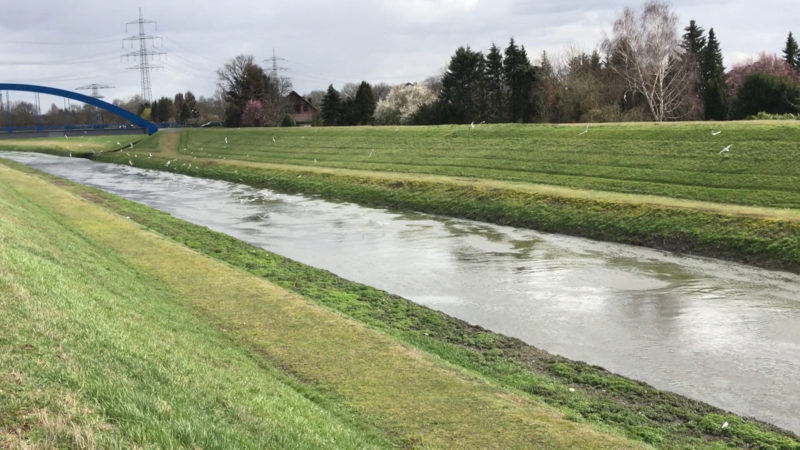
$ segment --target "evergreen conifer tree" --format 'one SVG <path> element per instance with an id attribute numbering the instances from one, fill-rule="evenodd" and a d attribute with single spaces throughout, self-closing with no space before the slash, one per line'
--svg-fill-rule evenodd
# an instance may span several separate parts
<path id="1" fill-rule="evenodd" d="M 365 81 L 362 81 L 355 95 L 354 103 L 356 122 L 361 125 L 368 124 L 372 122 L 374 112 L 376 107 L 376 103 L 371 85 Z"/>
<path id="2" fill-rule="evenodd" d="M 503 62 L 504 74 L 508 89 L 509 97 L 508 107 L 509 113 L 509 119 L 513 122 L 527 122 L 531 120 L 533 116 L 532 96 L 535 79 L 535 71 L 529 60 L 524 47 L 518 47 L 515 43 L 512 37 L 509 44 L 505 51 L 505 57 Z"/>
<path id="3" fill-rule="evenodd" d="M 706 45 L 707 41 L 704 35 L 704 29 L 696 24 L 695 20 L 690 20 L 689 25 L 684 30 L 682 47 L 690 54 L 694 57 L 696 61 L 699 61 L 700 56 Z"/>
<path id="4" fill-rule="evenodd" d="M 506 91 L 504 83 L 503 64 L 503 57 L 499 48 L 493 43 L 486 57 L 485 73 L 486 93 L 486 104 L 487 110 L 486 119 L 491 122 L 504 122 L 506 116 L 505 112 L 506 108 Z"/>
<path id="5" fill-rule="evenodd" d="M 330 84 L 322 100 L 322 108 L 321 113 L 323 124 L 329 126 L 333 126 L 341 124 L 343 111 L 343 104 L 339 92 Z"/>
<path id="6" fill-rule="evenodd" d="M 722 54 L 715 34 L 712 27 L 708 33 L 706 45 L 701 54 L 700 61 L 700 78 L 702 98 L 705 108 L 705 118 L 708 120 L 722 120 L 727 116 L 728 104 L 727 96 L 725 86 L 725 70 L 723 64 Z"/>
<path id="7" fill-rule="evenodd" d="M 796 71 L 800 71 L 800 50 L 797 42 L 793 37 L 792 33 L 789 32 L 785 46 L 783 52 L 784 60 Z"/>
<path id="8" fill-rule="evenodd" d="M 442 90 L 439 98 L 451 111 L 453 121 L 457 123 L 465 123 L 483 120 L 485 116 L 485 109 L 483 105 L 484 96 L 484 58 L 481 52 L 472 51 L 469 47 L 459 47 L 449 63 L 448 68 L 442 79 Z"/>

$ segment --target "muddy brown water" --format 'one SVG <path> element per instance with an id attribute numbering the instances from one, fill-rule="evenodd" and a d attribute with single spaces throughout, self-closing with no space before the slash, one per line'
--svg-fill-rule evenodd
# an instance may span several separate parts
<path id="1" fill-rule="evenodd" d="M 47 155 L 9 152 L 0 154 L 49 173 L 120 195 L 293 259 L 387 291 L 557 354 L 601 366 L 617 373 L 800 433 L 800 276 L 705 258 L 687 257 L 654 250 L 436 216 L 382 210 L 291 195 L 229 183 L 131 167 Z"/>

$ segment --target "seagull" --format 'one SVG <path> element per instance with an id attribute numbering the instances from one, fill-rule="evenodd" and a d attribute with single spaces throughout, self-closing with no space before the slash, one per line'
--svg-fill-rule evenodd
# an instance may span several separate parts
<path id="1" fill-rule="evenodd" d="M 588 123 L 585 128 L 582 132 L 579 133 L 579 135 L 582 135 L 587 133 L 589 128 L 589 127 Z"/>
<path id="2" fill-rule="evenodd" d="M 720 150 L 719 154 L 721 155 L 723 153 L 729 152 L 730 150 L 731 145 L 729 145 Z"/>
<path id="3" fill-rule="evenodd" d="M 720 134 L 722 132 L 718 130 L 712 130 L 711 133 L 711 135 L 715 136 Z"/>

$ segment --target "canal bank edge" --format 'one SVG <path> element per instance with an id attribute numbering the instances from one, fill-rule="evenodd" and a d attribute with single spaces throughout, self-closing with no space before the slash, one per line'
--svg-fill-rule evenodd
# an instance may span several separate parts
<path id="1" fill-rule="evenodd" d="M 325 271 L 312 268 L 250 246 L 230 237 L 182 221 L 106 193 L 48 176 L 40 175 L 130 218 L 159 233 L 203 253 L 231 264 L 396 337 L 403 341 L 457 365 L 479 373 L 499 384 L 531 395 L 535 398 L 563 409 L 569 419 L 616 428 L 629 437 L 663 447 L 706 446 L 723 443 L 728 446 L 789 447 L 800 445 L 793 435 L 768 424 L 741 418 L 705 404 L 673 394 L 656 390 L 646 385 L 610 373 L 602 369 L 551 355 L 516 340 L 474 326 L 378 290 L 341 279 Z M 735 425 L 721 429 L 724 422 Z M 19 168 L 18 164 L 3 162 Z"/>
<path id="2" fill-rule="evenodd" d="M 180 158 L 168 165 L 160 158 L 131 158 L 118 152 L 89 155 L 92 159 L 240 183 L 266 188 L 285 193 L 298 193 L 318 196 L 327 200 L 352 202 L 368 206 L 436 214 L 627 244 L 745 263 L 769 269 L 785 270 L 800 274 L 800 222 L 770 218 L 730 215 L 693 209 L 562 196 L 510 189 L 490 188 L 477 183 L 447 182 L 445 177 L 439 182 L 404 177 L 356 175 L 325 173 L 302 168 L 266 168 L 226 161 Z"/>

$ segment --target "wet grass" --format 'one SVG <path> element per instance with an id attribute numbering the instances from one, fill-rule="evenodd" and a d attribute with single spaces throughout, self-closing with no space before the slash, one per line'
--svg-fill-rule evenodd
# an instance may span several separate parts
<path id="1" fill-rule="evenodd" d="M 466 369 L 414 349 L 386 334 L 311 302 L 297 294 L 145 230 L 137 220 L 164 220 L 178 228 L 188 225 L 129 202 L 50 177 L 29 175 L 7 168 L 20 166 L 0 163 L 0 297 L 2 333 L 0 337 L 0 446 L 84 447 L 329 448 L 411 447 L 538 448 L 636 448 L 639 444 L 614 436 L 615 430 L 566 420 L 561 412 L 519 392 L 502 387 Z M 202 246 L 222 237 L 192 226 L 187 239 Z M 228 239 L 233 248 L 248 254 L 255 249 Z M 78 193 L 95 205 L 67 193 L 65 189 Z M 124 215 L 109 213 L 111 205 Z"/>
<path id="2" fill-rule="evenodd" d="M 763 423 L 739 418 L 702 403 L 657 390 L 645 385 L 610 373 L 602 369 L 571 361 L 540 351 L 517 340 L 493 333 L 372 288 L 343 280 L 327 272 L 309 267 L 247 245 L 230 237 L 173 218 L 167 215 L 95 190 L 69 184 L 70 189 L 180 243 L 246 271 L 394 337 L 415 347 L 438 356 L 443 360 L 483 376 L 495 383 L 561 409 L 569 419 L 619 432 L 641 442 L 669 448 L 720 446 L 768 448 L 791 448 L 800 444 L 788 434 Z M 721 427 L 726 420 L 729 427 Z"/>

